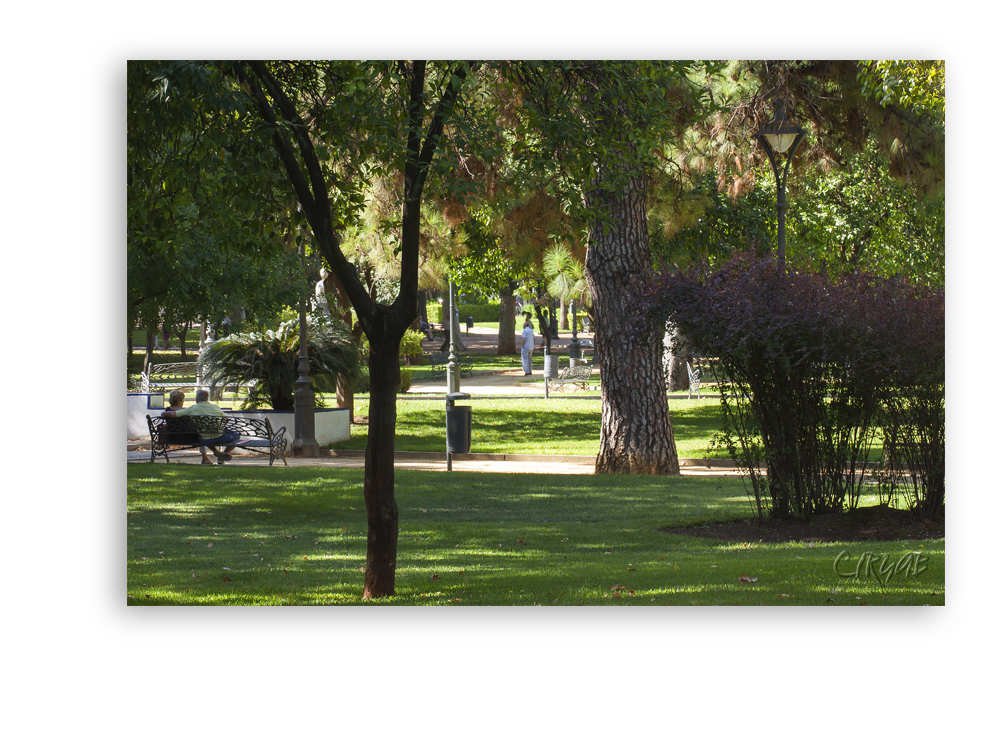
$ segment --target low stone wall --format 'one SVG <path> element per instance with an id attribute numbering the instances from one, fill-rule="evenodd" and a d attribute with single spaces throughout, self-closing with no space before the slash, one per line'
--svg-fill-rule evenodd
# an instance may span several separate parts
<path id="1" fill-rule="evenodd" d="M 150 436 L 146 419 L 146 415 L 159 416 L 166 408 L 162 402 L 165 396 L 161 393 L 127 393 L 127 440 L 148 440 Z M 346 408 L 325 408 L 315 410 L 315 429 L 317 442 L 321 447 L 350 438 L 350 411 Z M 225 410 L 226 413 L 236 416 L 270 420 L 273 429 L 278 430 L 285 425 L 289 447 L 295 438 L 293 411 L 247 411 Z"/>
<path id="2" fill-rule="evenodd" d="M 350 434 L 350 411 L 346 408 L 325 408 L 315 410 L 315 439 L 320 447 L 349 438 Z M 274 430 L 279 430 L 282 426 L 286 426 L 286 433 L 289 449 L 295 438 L 294 411 L 238 411 L 234 410 L 230 413 L 235 416 L 261 419 L 268 418 Z"/>

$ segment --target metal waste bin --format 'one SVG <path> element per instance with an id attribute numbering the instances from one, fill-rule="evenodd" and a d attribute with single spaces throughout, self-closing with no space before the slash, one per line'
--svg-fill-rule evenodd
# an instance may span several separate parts
<path id="1" fill-rule="evenodd" d="M 473 317 L 470 315 L 471 316 L 467 316 L 466 320 L 467 332 L 468 334 L 472 327 L 473 327 L 474 321 Z"/>
<path id="2" fill-rule="evenodd" d="M 461 392 L 454 392 L 447 395 L 446 400 L 446 435 L 447 469 L 451 471 L 451 454 L 465 454 L 471 452 L 471 405 L 456 405 L 454 401 L 458 399 L 468 399 L 471 395 Z"/>
<path id="3" fill-rule="evenodd" d="M 559 355 L 546 355 L 544 359 L 543 378 L 550 379 L 558 377 L 560 369 L 559 364 Z"/>

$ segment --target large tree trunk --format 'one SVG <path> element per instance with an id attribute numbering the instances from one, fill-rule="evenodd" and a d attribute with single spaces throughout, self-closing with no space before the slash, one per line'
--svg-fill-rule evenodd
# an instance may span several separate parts
<path id="1" fill-rule="evenodd" d="M 595 190 L 589 193 L 587 204 L 608 216 L 611 225 L 607 233 L 601 222 L 592 227 L 586 261 L 586 276 L 592 295 L 591 317 L 600 364 L 602 392 L 602 425 L 599 451 L 595 468 L 596 473 L 622 473 L 679 475 L 679 464 L 671 426 L 662 368 L 662 335 L 659 327 L 630 318 L 632 310 L 631 298 L 646 283 L 652 270 L 647 226 L 645 178 L 632 176 L 619 197 L 602 189 L 600 178 Z"/>
<path id="2" fill-rule="evenodd" d="M 503 288 L 500 293 L 500 310 L 497 355 L 510 355 L 518 353 L 515 336 L 516 332 L 516 302 L 514 294 L 515 283 L 509 283 L 507 287 Z"/>

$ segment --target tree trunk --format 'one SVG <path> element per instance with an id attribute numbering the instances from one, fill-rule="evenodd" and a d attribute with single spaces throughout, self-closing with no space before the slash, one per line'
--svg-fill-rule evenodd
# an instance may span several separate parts
<path id="1" fill-rule="evenodd" d="M 324 290 L 327 295 L 327 302 L 330 303 L 330 294 L 333 293 L 336 298 L 337 306 L 337 316 L 347 327 L 351 328 L 356 344 L 360 343 L 360 336 L 362 332 L 360 325 L 355 329 L 352 321 L 350 300 L 339 280 L 333 272 L 329 272 L 324 282 Z M 338 376 L 336 392 L 338 408 L 345 408 L 349 409 L 349 422 L 354 423 L 354 393 L 352 388 L 342 376 Z"/>
<path id="2" fill-rule="evenodd" d="M 186 335 L 189 328 L 190 322 L 185 322 L 182 326 L 180 332 L 180 344 L 181 362 L 186 361 Z"/>
<path id="3" fill-rule="evenodd" d="M 394 460 L 396 417 L 396 391 L 400 380 L 399 357 L 399 339 L 387 335 L 378 342 L 372 340 L 369 333 L 371 352 L 369 371 L 370 375 L 369 435 L 366 450 L 364 494 L 368 524 L 367 553 L 363 598 L 368 599 L 394 595 L 398 540 L 399 514 L 394 495 Z"/>
<path id="4" fill-rule="evenodd" d="M 145 356 L 143 366 L 143 371 L 147 373 L 152 362 L 155 340 L 155 326 L 148 326 L 146 330 L 146 335 Z"/>
<path id="5" fill-rule="evenodd" d="M 500 291 L 500 310 L 497 355 L 511 355 L 519 353 L 517 349 L 515 336 L 516 332 L 516 302 L 514 294 L 515 283 L 511 282 Z"/>
<path id="6" fill-rule="evenodd" d="M 592 226 L 586 260 L 586 276 L 592 295 L 591 317 L 600 364 L 602 392 L 602 424 L 600 446 L 595 468 L 596 473 L 615 473 L 679 475 L 679 465 L 669 413 L 662 368 L 662 334 L 656 325 L 630 318 L 634 306 L 630 300 L 647 281 L 652 269 L 647 225 L 645 177 L 632 176 L 619 197 L 602 189 L 599 177 L 596 189 L 588 194 L 587 204 L 609 217 L 610 227 L 607 232 L 601 222 Z"/>
<path id="7" fill-rule="evenodd" d="M 565 331 L 569 331 L 570 329 L 569 319 L 568 315 L 569 311 L 567 300 L 564 298 L 560 298 L 560 313 L 559 328 Z"/>
<path id="8" fill-rule="evenodd" d="M 664 376 L 668 392 L 687 391 L 690 383 L 686 367 L 691 358 L 691 352 L 686 340 L 678 331 L 672 336 L 667 331 L 664 336 L 664 352 L 663 356 L 664 370 Z"/>

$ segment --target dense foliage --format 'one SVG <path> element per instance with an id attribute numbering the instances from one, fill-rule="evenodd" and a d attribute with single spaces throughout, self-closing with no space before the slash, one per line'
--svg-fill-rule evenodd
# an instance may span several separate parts
<path id="1" fill-rule="evenodd" d="M 213 342 L 202 350 L 198 362 L 206 383 L 213 389 L 221 384 L 236 383 L 248 386 L 248 394 L 242 405 L 242 409 L 258 409 L 263 406 L 278 410 L 293 410 L 299 361 L 299 323 L 298 319 L 286 321 L 274 330 L 236 334 Z M 354 340 L 346 326 L 338 320 L 319 315 L 307 317 L 309 373 L 318 405 L 322 404 L 318 394 L 336 391 L 337 377 L 343 374 L 350 382 L 360 375 L 360 359 Z"/>
<path id="2" fill-rule="evenodd" d="M 744 255 L 716 268 L 704 264 L 662 276 L 639 306 L 653 319 L 681 329 L 697 354 L 715 359 L 726 423 L 722 436 L 734 458 L 748 471 L 759 516 L 808 518 L 812 514 L 856 507 L 876 430 L 888 436 L 888 451 L 898 450 L 905 460 L 887 462 L 893 468 L 905 463 L 912 472 L 896 471 L 890 481 L 908 486 L 911 504 L 927 516 L 937 516 L 944 503 L 944 292 L 895 279 L 852 274 L 837 281 L 822 273 L 785 271 L 773 260 Z"/>

